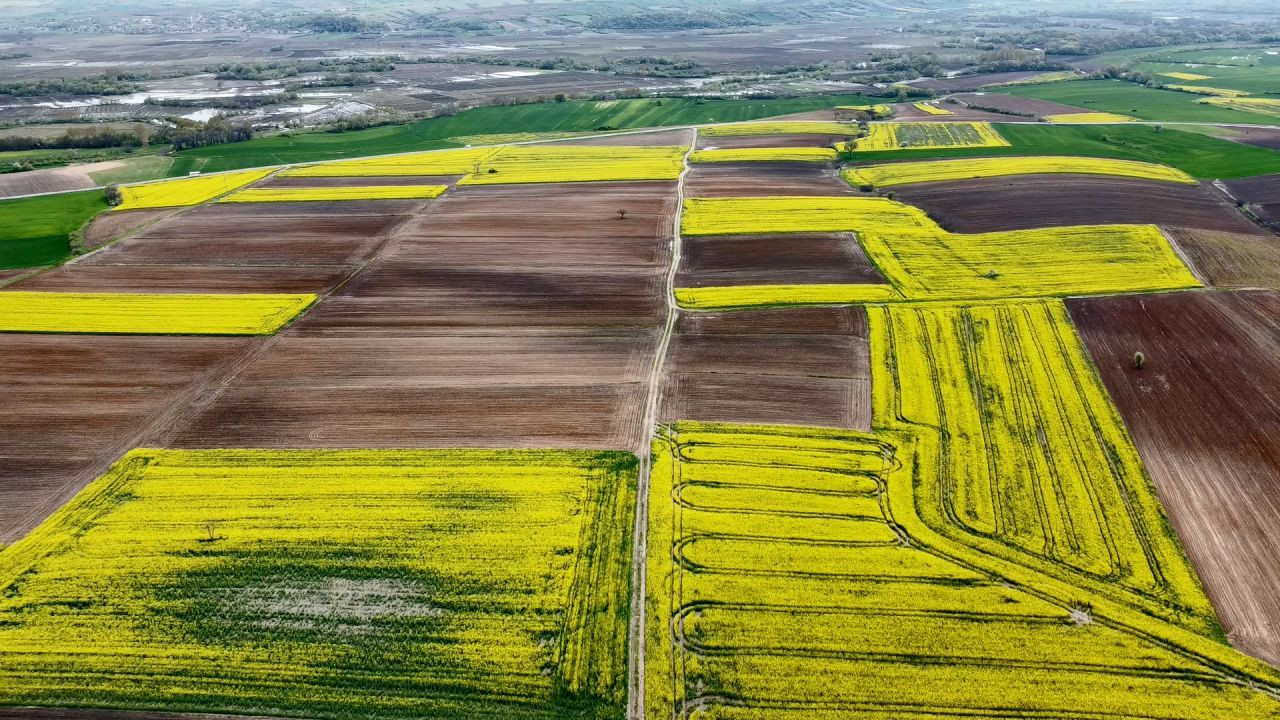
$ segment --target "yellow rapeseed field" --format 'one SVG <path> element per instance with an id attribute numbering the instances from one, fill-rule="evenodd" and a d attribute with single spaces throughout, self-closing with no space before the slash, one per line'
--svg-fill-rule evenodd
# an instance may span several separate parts
<path id="1" fill-rule="evenodd" d="M 912 105 L 917 109 L 930 115 L 953 115 L 954 113 L 948 110 L 927 102 L 917 102 Z"/>
<path id="2" fill-rule="evenodd" d="M 1244 97 L 1249 95 L 1248 92 L 1240 90 L 1202 86 L 1171 84 L 1163 86 L 1166 88 L 1197 94 L 1224 97 Z"/>
<path id="3" fill-rule="evenodd" d="M 1159 73 L 1160 75 L 1184 81 L 1200 81 L 1213 79 L 1209 76 L 1200 74 L 1172 71 Z"/>
<path id="4" fill-rule="evenodd" d="M 388 185 L 381 186 L 251 188 L 240 191 L 221 199 L 220 202 L 246 203 L 274 202 L 325 201 L 396 199 L 425 199 L 438 197 L 449 188 L 443 185 Z"/>
<path id="5" fill-rule="evenodd" d="M 213 199 L 270 175 L 274 169 L 267 168 L 213 174 L 134 185 L 120 186 L 122 202 L 113 209 L 118 211 L 138 209 L 187 206 L 199 204 Z"/>
<path id="6" fill-rule="evenodd" d="M 1120 114 L 1104 112 L 1083 112 L 1079 113 L 1057 114 L 1044 116 L 1044 120 L 1057 124 L 1090 124 L 1132 122 L 1137 120 L 1133 117 Z"/>
<path id="7" fill-rule="evenodd" d="M 854 140 L 851 145 L 845 144 L 844 149 L 859 152 L 865 152 L 916 149 L 935 149 L 1009 146 L 1008 142 L 999 134 L 991 124 L 983 122 L 888 122 L 870 124 L 868 136 Z"/>
<path id="8" fill-rule="evenodd" d="M 133 451 L 30 535 L 0 552 L 0 705 L 63 705 L 159 708 L 300 717 L 384 718 L 483 717 L 523 720 L 621 716 L 626 690 L 626 642 L 636 458 L 629 453 L 459 450 L 143 450 Z"/>
<path id="9" fill-rule="evenodd" d="M 480 147 L 445 150 L 349 160 L 334 161 L 288 168 L 279 173 L 279 177 L 345 177 L 368 176 L 451 175 L 462 175 L 475 172 L 482 162 L 498 151 L 492 147 Z"/>
<path id="10" fill-rule="evenodd" d="M 838 154 L 834 149 L 818 147 L 798 147 L 784 148 L 749 148 L 709 149 L 694 151 L 690 156 L 690 161 L 697 163 L 756 161 L 778 161 L 827 163 L 838 159 Z"/>
<path id="11" fill-rule="evenodd" d="M 879 302 L 895 300 L 901 297 L 892 286 L 875 284 L 809 284 L 797 285 L 717 286 L 675 289 L 675 299 L 681 308 L 704 310 L 767 306 L 802 305 L 823 305 Z"/>
<path id="12" fill-rule="evenodd" d="M 314 294 L 157 294 L 1 291 L 0 296 L 0 332 L 159 334 L 265 335 L 275 333 L 317 300 Z"/>
<path id="13" fill-rule="evenodd" d="M 915 183 L 970 179 L 1008 175 L 1058 173 L 1111 175 L 1192 184 L 1196 180 L 1180 170 L 1159 164 L 1135 161 L 1071 156 L 1042 156 L 1034 157 L 969 158 L 963 159 L 897 163 L 852 167 L 843 172 L 845 177 L 854 186 L 870 185 L 878 187 Z"/>
<path id="14" fill-rule="evenodd" d="M 629 147 L 542 145 L 504 146 L 460 181 L 464 185 L 676 179 L 683 168 L 683 156 L 687 148 L 675 146 Z"/>
<path id="15" fill-rule="evenodd" d="M 1280 117 L 1280 99 L 1274 98 L 1246 97 L 1212 97 L 1199 101 L 1203 104 L 1210 104 L 1241 111 L 1255 113 L 1275 117 Z"/>
<path id="16" fill-rule="evenodd" d="M 1146 291 L 1198 287 L 1199 283 L 1182 262 L 1157 227 L 1142 225 L 1061 227 L 976 234 L 947 233 L 918 208 L 883 198 L 853 197 L 763 197 L 759 198 L 686 199 L 681 230 L 686 235 L 721 235 L 800 232 L 856 232 L 866 254 L 902 298 L 910 300 L 968 300 Z M 721 294 L 736 307 L 749 297 L 743 291 L 701 288 L 685 300 L 709 302 Z M 761 291 L 762 304 L 778 304 L 778 300 Z M 795 293 L 794 288 L 785 287 L 782 293 Z"/>
<path id="17" fill-rule="evenodd" d="M 982 87 L 997 87 L 1025 85 L 1070 81 L 1083 77 L 1075 72 L 1076 71 L 1055 71 L 1042 73 L 1022 79 L 996 83 L 989 83 Z"/>
<path id="18" fill-rule="evenodd" d="M 1055 595 L 1062 587 L 1046 581 L 1034 594 L 1021 588 L 1042 582 L 1034 572 L 1013 566 L 1013 577 L 976 570 L 985 557 L 948 546 L 944 555 L 929 545 L 937 538 L 919 524 L 912 507 L 912 478 L 935 483 L 932 474 L 917 474 L 909 438 L 891 432 L 871 434 L 821 428 L 725 425 L 684 421 L 663 428 L 654 444 L 646 575 L 646 716 L 652 720 L 666 720 L 695 705 L 700 717 L 740 720 L 832 720 L 871 713 L 876 717 L 956 717 L 987 713 L 993 708 L 1045 717 L 1077 717 L 1104 709 L 1118 717 L 1147 715 L 1154 696 L 1168 717 L 1208 720 L 1224 716 L 1268 717 L 1279 705 L 1270 695 L 1228 682 L 1218 669 L 1251 662 L 1215 640 L 1201 639 L 1216 654 L 1206 660 L 1153 640 L 1123 623 L 1093 622 L 1087 594 Z M 1187 632 L 1159 623 L 1166 636 L 1186 640 Z M 1158 623 L 1134 611 L 1120 618 Z"/>
<path id="19" fill-rule="evenodd" d="M 706 126 L 698 129 L 701 135 L 712 137 L 719 136 L 745 136 L 799 134 L 811 134 L 841 136 L 855 136 L 859 130 L 857 124 L 829 121 L 760 121 Z M 852 109 L 864 109 L 860 107 Z"/>

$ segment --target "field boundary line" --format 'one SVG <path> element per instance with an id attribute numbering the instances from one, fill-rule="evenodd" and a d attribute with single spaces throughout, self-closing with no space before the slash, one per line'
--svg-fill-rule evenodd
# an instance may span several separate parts
<path id="1" fill-rule="evenodd" d="M 698 131 L 696 126 L 687 128 L 691 133 L 690 143 L 682 158 L 682 169 L 676 184 L 676 204 L 673 216 L 670 259 L 664 287 L 664 301 L 667 307 L 667 315 L 649 374 L 646 406 L 642 417 L 643 443 L 639 451 L 640 465 L 638 474 L 632 560 L 632 591 L 629 636 L 629 672 L 627 717 L 631 720 L 645 720 L 646 590 L 648 519 L 648 498 L 652 463 L 652 442 L 657 423 L 665 359 L 680 311 L 674 295 L 676 279 L 682 255 L 681 225 L 685 190 L 685 180 L 690 168 L 689 158 L 697 146 Z"/>

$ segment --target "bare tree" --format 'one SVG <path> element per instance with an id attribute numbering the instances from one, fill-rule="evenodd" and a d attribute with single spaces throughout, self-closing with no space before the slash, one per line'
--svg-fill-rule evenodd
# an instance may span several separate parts
<path id="1" fill-rule="evenodd" d="M 619 221 L 625 220 L 627 210 L 623 209 L 619 209 L 617 212 Z"/>

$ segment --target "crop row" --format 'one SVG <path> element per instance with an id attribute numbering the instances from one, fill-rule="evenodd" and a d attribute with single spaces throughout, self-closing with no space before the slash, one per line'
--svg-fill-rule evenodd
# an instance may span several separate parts
<path id="1" fill-rule="evenodd" d="M 317 300 L 314 294 L 152 294 L 0 291 L 0 332 L 163 334 L 258 335 L 273 334 Z"/>
<path id="2" fill-rule="evenodd" d="M 270 168 L 231 172 L 133 185 L 122 186 L 120 190 L 122 202 L 113 209 L 117 211 L 139 209 L 188 206 L 206 202 L 270 175 L 274 171 Z"/>
<path id="3" fill-rule="evenodd" d="M 195 451 L 139 450 L 130 453 L 40 528 L 0 554 L 0 703 L 154 707 L 317 717 L 551 718 L 613 715 L 624 701 L 629 563 L 636 462 L 628 453 L 511 451 Z"/>
<path id="4" fill-rule="evenodd" d="M 910 512 L 912 478 L 933 483 L 933 476 L 912 467 L 914 453 L 886 441 L 893 433 L 873 435 L 820 428 L 720 425 L 684 421 L 663 429 L 654 445 L 646 593 L 646 709 L 648 718 L 725 718 L 950 717 L 976 715 L 1074 717 L 1102 711 L 1117 716 L 1200 718 L 1275 712 L 1275 699 L 1232 684 L 1210 665 L 1120 627 L 1093 621 L 1082 597 L 1056 598 L 1032 592 L 929 547 Z M 1151 697 L 1160 697 L 1159 713 L 1151 715 Z"/>
<path id="5" fill-rule="evenodd" d="M 1063 156 L 1028 156 L 1028 157 L 982 158 L 894 163 L 853 167 L 844 171 L 844 176 L 851 184 L 884 187 L 903 184 L 960 180 L 1023 174 L 1090 174 L 1129 177 L 1171 182 L 1195 184 L 1196 180 L 1182 171 L 1159 164 L 1127 160 Z"/>

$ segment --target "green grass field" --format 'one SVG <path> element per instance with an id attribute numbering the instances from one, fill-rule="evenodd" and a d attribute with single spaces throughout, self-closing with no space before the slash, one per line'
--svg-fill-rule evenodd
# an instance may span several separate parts
<path id="1" fill-rule="evenodd" d="M 741 121 L 850 104 L 870 104 L 873 100 L 860 96 L 834 95 L 772 100 L 698 100 L 683 98 L 658 98 L 605 101 L 580 101 L 477 108 L 453 116 L 429 119 L 408 125 L 390 126 L 344 133 L 319 133 L 268 137 L 245 142 L 197 149 L 180 153 L 170 170 L 172 176 L 184 175 L 193 170 L 208 172 L 294 162 L 304 162 L 453 147 L 450 137 L 515 132 L 558 132 L 592 130 L 603 127 L 624 129 L 700 123 Z"/>
<path id="2" fill-rule="evenodd" d="M 107 207 L 103 192 L 96 190 L 0 201 L 0 269 L 30 267 L 55 263 L 69 255 L 69 235 Z"/>
<path id="3" fill-rule="evenodd" d="M 1231 66 L 1208 66 L 1197 63 L 1142 62 L 1136 65 L 1137 69 L 1151 73 L 1161 80 L 1168 83 L 1180 83 L 1188 85 L 1231 89 L 1244 91 L 1252 94 L 1261 95 L 1280 91 L 1280 67 L 1273 63 L 1255 65 Z M 1182 81 L 1162 75 L 1169 72 L 1189 73 L 1208 76 L 1208 80 Z"/>
<path id="4" fill-rule="evenodd" d="M 1093 111 L 1119 113 L 1154 122 L 1187 122 L 1261 124 L 1272 124 L 1272 118 L 1262 115 L 1200 104 L 1201 96 L 1189 93 L 1149 88 L 1128 82 L 1111 80 L 1089 80 L 1072 82 L 998 88 L 1000 93 L 1061 103 Z M 1211 80 L 1197 84 L 1212 84 Z M 1179 82 L 1169 77 L 1169 82 Z"/>
<path id="5" fill-rule="evenodd" d="M 116 183 L 120 184 L 147 181 L 166 177 L 173 162 L 173 157 L 158 155 L 135 155 L 121 160 L 125 163 L 123 167 L 91 173 L 92 179 L 99 184 L 106 185 Z"/>
<path id="6" fill-rule="evenodd" d="M 1199 178 L 1235 178 L 1280 172 L 1280 153 L 1211 137 L 1202 134 L 1144 125 L 1095 125 L 1061 126 L 1029 124 L 1000 124 L 996 128 L 1010 143 L 1010 147 L 876 152 L 874 162 L 899 159 L 1024 155 L 1070 155 L 1148 161 L 1172 166 Z"/>

